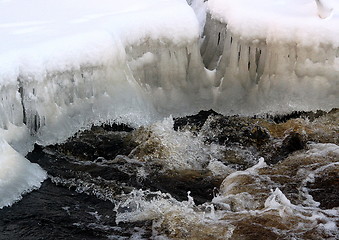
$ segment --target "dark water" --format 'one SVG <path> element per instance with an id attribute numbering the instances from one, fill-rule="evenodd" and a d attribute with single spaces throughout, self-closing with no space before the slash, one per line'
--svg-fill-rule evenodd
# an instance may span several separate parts
<path id="1" fill-rule="evenodd" d="M 176 239 L 292 239 L 335 239 L 338 235 L 337 231 L 339 218 L 335 213 L 326 210 L 339 208 L 339 171 L 337 155 L 330 153 L 320 160 L 312 155 L 306 155 L 311 151 L 321 151 L 319 145 L 309 145 L 316 143 L 332 147 L 338 146 L 338 109 L 328 113 L 294 113 L 286 116 L 258 118 L 228 117 L 222 116 L 212 111 L 203 111 L 193 116 L 176 119 L 170 124 L 165 121 L 154 126 L 148 126 L 134 129 L 121 125 L 94 127 L 90 130 L 78 134 L 63 144 L 44 147 L 37 146 L 27 157 L 31 162 L 37 163 L 47 171 L 49 176 L 40 189 L 26 195 L 20 202 L 0 210 L 0 239 L 148 239 L 160 236 Z M 330 215 L 322 222 L 327 226 L 331 226 L 332 230 L 301 230 L 293 226 L 299 215 L 287 216 L 284 221 L 274 211 L 268 215 L 267 211 L 260 212 L 263 207 L 263 203 L 270 195 L 270 189 L 279 188 L 295 206 L 305 207 L 300 211 L 307 216 L 298 221 L 311 221 L 306 217 L 315 212 Z M 143 199 L 132 202 L 138 206 L 146 203 L 158 207 L 161 214 L 156 216 L 145 212 L 143 217 L 139 217 L 141 207 L 134 215 L 135 208 L 123 207 L 128 206 L 137 189 L 149 190 Z M 326 162 L 330 167 L 315 175 L 314 181 L 305 185 L 298 169 L 314 171 L 323 167 Z M 257 164 L 259 157 L 264 157 L 268 166 L 263 168 L 253 176 L 244 178 L 241 172 Z M 304 184 L 314 200 L 321 204 L 317 207 L 305 205 L 301 189 Z M 211 210 L 205 210 L 206 204 L 212 204 L 218 214 L 214 221 L 197 216 L 211 214 Z M 253 205 L 243 208 L 241 200 L 243 193 L 252 196 L 248 203 L 255 199 Z M 223 202 L 231 205 L 231 209 L 224 209 L 222 204 L 216 201 L 217 197 L 224 198 Z M 116 210 L 122 216 L 129 216 L 116 225 Z M 169 198 L 174 210 L 162 209 Z M 194 200 L 195 206 L 187 204 L 188 192 Z M 171 194 L 163 199 L 157 191 Z M 231 195 L 238 196 L 238 200 L 230 200 Z M 232 189 L 227 187 L 228 183 L 233 186 L 240 186 Z M 230 173 L 241 173 L 231 178 Z M 195 217 L 187 219 L 189 214 Z M 228 229 L 229 224 L 235 227 Z M 255 217 L 252 211 L 257 211 Z"/>
<path id="2" fill-rule="evenodd" d="M 105 239 L 108 234 L 124 235 L 122 230 L 116 226 L 112 203 L 108 201 L 102 201 L 93 196 L 85 194 L 79 194 L 67 188 L 55 185 L 49 180 L 45 181 L 40 189 L 29 194 L 21 201 L 8 208 L 1 210 L 0 226 L 1 234 L 0 239 Z M 98 220 L 95 216 L 101 216 Z"/>

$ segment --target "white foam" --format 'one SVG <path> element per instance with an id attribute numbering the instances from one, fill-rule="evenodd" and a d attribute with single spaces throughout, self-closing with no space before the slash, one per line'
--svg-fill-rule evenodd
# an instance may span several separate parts
<path id="1" fill-rule="evenodd" d="M 276 188 L 275 191 L 272 191 L 271 195 L 266 199 L 265 204 L 265 208 L 280 209 L 280 208 L 284 209 L 285 208 L 289 208 L 292 206 L 291 202 L 287 198 L 281 191 L 279 188 Z"/>
<path id="2" fill-rule="evenodd" d="M 202 170 L 207 165 L 212 162 L 214 162 L 222 156 L 223 147 L 215 144 L 205 144 L 203 137 L 197 136 L 188 131 L 174 131 L 174 121 L 172 117 L 168 117 L 161 121 L 154 123 L 136 135 L 136 140 L 140 145 L 129 155 L 143 161 L 155 161 L 166 169 L 184 170 L 189 169 Z M 215 173 L 216 174 L 222 170 L 218 169 Z M 214 170 L 209 164 L 209 169 Z M 150 148 L 153 152 L 148 152 Z M 146 151 L 147 155 L 142 154 Z"/>
<path id="3" fill-rule="evenodd" d="M 224 182 L 230 181 L 231 179 L 235 178 L 240 175 L 257 175 L 259 169 L 267 167 L 267 165 L 264 159 L 264 158 L 261 157 L 256 165 L 253 166 L 243 171 L 237 171 L 232 173 L 228 176 L 225 178 Z M 223 192 L 228 192 L 232 187 L 232 185 L 227 185 L 226 183 L 225 188 L 222 189 Z M 223 183 L 222 185 L 224 185 Z"/>

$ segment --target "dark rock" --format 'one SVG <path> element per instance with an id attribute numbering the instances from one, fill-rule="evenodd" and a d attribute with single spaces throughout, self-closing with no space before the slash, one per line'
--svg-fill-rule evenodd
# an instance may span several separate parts
<path id="1" fill-rule="evenodd" d="M 111 124 L 104 124 L 101 126 L 100 127 L 104 129 L 106 131 L 112 131 L 117 132 L 117 131 L 121 132 L 122 131 L 126 132 L 130 132 L 134 130 L 134 128 L 126 124 L 120 123 L 113 123 Z"/>
<path id="2" fill-rule="evenodd" d="M 53 146 L 47 147 L 55 151 L 63 154 L 70 157 L 75 157 L 81 160 L 88 161 L 92 161 L 100 157 L 107 159 L 114 159 L 118 155 L 128 155 L 137 145 L 131 138 L 129 134 L 125 132 L 107 132 L 102 129 L 96 129 L 92 131 L 86 131 L 71 139 L 65 143 Z"/>
<path id="3" fill-rule="evenodd" d="M 272 158 L 270 158 L 267 162 L 270 164 L 275 164 L 287 157 L 290 154 L 298 150 L 301 150 L 306 148 L 306 141 L 307 143 L 305 136 L 302 135 L 296 132 L 292 132 L 287 136 L 284 139 L 281 146 L 280 147 L 275 153 Z"/>
<path id="4" fill-rule="evenodd" d="M 316 112 L 310 111 L 295 111 L 289 114 L 272 116 L 267 116 L 267 118 L 271 119 L 276 123 L 281 123 L 286 122 L 291 119 L 301 118 L 306 119 L 310 119 L 308 120 L 313 121 L 318 118 L 326 114 L 327 113 L 326 111 L 318 110 Z"/>
<path id="5" fill-rule="evenodd" d="M 246 136 L 253 140 L 258 144 L 262 143 L 270 139 L 270 134 L 265 129 L 260 126 L 255 126 L 251 129 L 246 129 L 244 133 L 244 136 Z"/>
<path id="6" fill-rule="evenodd" d="M 177 130 L 181 129 L 187 126 L 194 127 L 195 130 L 199 131 L 209 116 L 220 116 L 222 115 L 218 113 L 211 109 L 212 110 L 205 111 L 203 110 L 198 113 L 198 114 L 185 117 L 178 118 L 174 119 L 174 129 Z"/>
<path id="7" fill-rule="evenodd" d="M 196 204 L 202 204 L 208 201 L 211 201 L 214 196 L 215 189 L 219 187 L 223 179 L 221 179 L 211 176 L 208 171 L 197 171 L 191 170 L 193 171 L 168 172 L 161 174 L 157 174 L 150 176 L 148 180 L 143 181 L 143 185 L 153 191 L 161 190 L 160 191 L 169 193 L 178 200 L 183 201 L 187 200 L 188 191 L 193 198 Z"/>
<path id="8" fill-rule="evenodd" d="M 306 141 L 303 135 L 300 134 L 295 132 L 293 132 L 287 136 L 283 141 L 281 148 L 281 151 L 286 154 L 287 154 L 291 153 L 295 151 L 304 149 L 306 146 Z"/>

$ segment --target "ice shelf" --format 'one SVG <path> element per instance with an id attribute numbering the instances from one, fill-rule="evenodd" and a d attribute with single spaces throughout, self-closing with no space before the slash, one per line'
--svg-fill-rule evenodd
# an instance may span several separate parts
<path id="1" fill-rule="evenodd" d="M 133 0 L 121 1 L 117 0 L 83 1 L 77 0 L 73 1 L 33 0 L 29 2 L 24 0 L 0 1 L 0 33 L 1 37 L 0 52 L 0 128 L 7 130 L 11 124 L 19 127 L 26 126 L 29 133 L 44 143 L 63 139 L 81 128 L 94 123 L 119 119 L 136 125 L 145 124 L 154 119 L 159 112 L 166 115 L 171 111 L 178 111 L 181 107 L 187 110 L 196 99 L 195 95 L 209 85 L 208 79 L 200 57 L 198 41 L 199 35 L 199 26 L 196 16 L 185 0 L 147 0 L 139 1 Z"/>

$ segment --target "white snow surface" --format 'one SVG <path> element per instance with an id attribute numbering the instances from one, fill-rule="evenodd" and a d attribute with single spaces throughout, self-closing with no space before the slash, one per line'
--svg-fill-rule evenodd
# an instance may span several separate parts
<path id="1" fill-rule="evenodd" d="M 195 13 L 197 17 L 199 23 L 200 29 L 200 33 L 202 36 L 204 28 L 206 20 L 206 13 L 207 7 L 206 0 L 187 0 L 188 4 L 191 6 Z"/>
<path id="2" fill-rule="evenodd" d="M 337 47 L 339 46 L 338 36 L 339 34 L 339 1 L 335 0 L 322 0 L 323 5 L 330 9 L 333 9 L 332 13 L 328 18 L 323 19 L 318 16 L 318 8 L 315 0 L 223 0 L 208 0 L 208 9 L 212 16 L 228 24 L 228 28 L 235 34 L 241 35 L 242 38 L 259 39 L 266 39 L 273 42 L 282 42 L 280 41 L 294 42 L 305 45 L 311 45 L 323 43 L 330 43 Z"/>
<path id="3" fill-rule="evenodd" d="M 61 71 L 72 67 L 76 68 L 84 64 L 96 65 L 106 63 L 112 56 L 124 58 L 123 47 L 141 42 L 147 39 L 153 39 L 178 45 L 185 44 L 193 38 L 198 37 L 199 31 L 199 26 L 193 11 L 187 4 L 185 0 L 98 0 L 29 0 L 12 0 L 2 1 L 0 3 L 0 82 L 11 81 L 15 80 L 14 76 L 23 72 L 38 73 L 55 70 Z"/>

